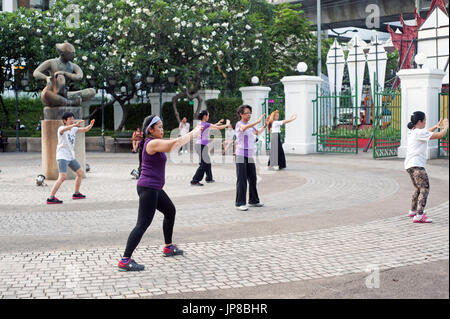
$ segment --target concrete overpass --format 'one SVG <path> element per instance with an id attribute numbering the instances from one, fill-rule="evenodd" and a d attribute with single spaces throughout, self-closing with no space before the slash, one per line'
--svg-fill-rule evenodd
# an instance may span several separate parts
<path id="1" fill-rule="evenodd" d="M 379 31 L 386 32 L 387 23 L 399 21 L 400 14 L 403 14 L 404 20 L 414 19 L 414 9 L 418 7 L 418 11 L 423 18 L 426 14 L 431 4 L 431 0 L 321 0 L 322 29 L 334 28 L 351 27 L 367 28 L 366 21 L 367 17 L 371 14 L 370 5 L 376 5 L 379 9 L 380 18 Z M 284 3 L 302 3 L 302 9 L 305 13 L 306 18 L 311 21 L 316 25 L 317 11 L 317 0 L 275 0 L 270 2 L 275 4 Z"/>

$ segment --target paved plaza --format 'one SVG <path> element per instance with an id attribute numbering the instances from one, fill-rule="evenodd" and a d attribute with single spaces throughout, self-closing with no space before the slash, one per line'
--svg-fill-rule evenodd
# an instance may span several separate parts
<path id="1" fill-rule="evenodd" d="M 157 214 L 133 256 L 136 261 L 145 265 L 147 270 L 138 273 L 117 271 L 117 263 L 124 250 L 129 233 L 136 223 L 138 202 L 135 179 L 129 173 L 137 166 L 137 155 L 87 152 L 86 159 L 91 169 L 82 183 L 81 192 L 87 195 L 87 200 L 72 201 L 74 180 L 67 180 L 56 196 L 65 202 L 61 205 L 45 205 L 54 181 L 45 180 L 46 186 L 36 187 L 35 178 L 41 171 L 41 153 L 0 153 L 0 259 L 9 261 L 0 263 L 0 298 L 334 298 L 449 298 L 449 160 L 439 159 L 427 161 L 431 187 L 427 210 L 433 224 L 414 224 L 407 216 L 413 187 L 400 159 L 373 160 L 368 153 L 339 155 L 319 154 L 300 156 L 287 156 L 288 169 L 276 172 L 266 170 L 267 156 L 260 156 L 257 164 L 259 197 L 266 206 L 242 212 L 234 209 L 236 174 L 232 156 L 212 165 L 215 183 L 193 188 L 189 183 L 197 167 L 186 154 L 168 162 L 165 190 L 178 208 L 173 239 L 185 252 L 184 256 L 163 259 L 162 214 Z"/>

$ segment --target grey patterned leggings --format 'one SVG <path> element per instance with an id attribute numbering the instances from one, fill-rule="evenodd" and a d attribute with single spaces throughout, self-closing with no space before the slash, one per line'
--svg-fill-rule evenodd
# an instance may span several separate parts
<path id="1" fill-rule="evenodd" d="M 410 176 L 410 177 L 415 188 L 415 191 L 412 197 L 411 206 L 411 211 L 417 211 L 418 214 L 422 214 L 425 208 L 429 192 L 429 180 L 425 168 L 421 167 L 412 167 L 406 170 Z"/>

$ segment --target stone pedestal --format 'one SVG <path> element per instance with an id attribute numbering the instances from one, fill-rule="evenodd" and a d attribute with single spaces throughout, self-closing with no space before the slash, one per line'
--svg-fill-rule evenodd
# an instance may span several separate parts
<path id="1" fill-rule="evenodd" d="M 56 180 L 59 174 L 56 156 L 56 150 L 58 142 L 57 129 L 63 125 L 62 116 L 65 112 L 70 112 L 74 113 L 76 121 L 81 119 L 81 113 L 82 109 L 79 107 L 44 107 L 44 120 L 42 121 L 41 134 L 42 164 L 43 174 L 47 180 Z M 84 171 L 86 167 L 85 142 L 85 133 L 78 133 L 76 138 L 75 147 L 75 156 L 82 168 Z M 75 179 L 76 175 L 69 167 L 67 174 L 67 179 Z"/>
<path id="2" fill-rule="evenodd" d="M 284 84 L 285 98 L 285 118 L 289 119 L 293 114 L 297 114 L 297 119 L 286 125 L 284 149 L 285 153 L 290 154 L 308 154 L 316 152 L 316 140 L 313 135 L 313 105 L 312 101 L 316 95 L 316 86 L 320 87 L 323 80 L 319 77 L 315 76 L 287 76 L 280 80 Z"/>
<path id="3" fill-rule="evenodd" d="M 438 94 L 441 90 L 442 85 L 442 81 L 445 75 L 444 71 L 433 69 L 409 69 L 402 70 L 397 73 L 401 81 L 401 144 L 398 150 L 398 158 L 405 158 L 407 150 L 407 142 L 408 130 L 407 125 L 410 121 L 411 115 L 416 111 L 421 111 L 426 114 L 427 124 L 426 129 L 436 124 L 439 120 L 438 108 L 439 98 Z M 436 158 L 438 154 L 438 144 L 437 140 L 431 140 L 428 142 L 427 159 Z"/>
<path id="4" fill-rule="evenodd" d="M 249 123 L 256 121 L 262 115 L 263 105 L 269 96 L 269 92 L 271 91 L 271 87 L 255 86 L 248 87 L 242 87 L 239 89 L 242 95 L 243 105 L 248 105 L 252 107 L 252 115 Z M 266 138 L 265 133 L 266 135 L 267 129 L 257 138 L 265 143 Z M 260 128 L 265 123 L 263 121 L 255 127 Z M 266 114 L 267 117 L 270 114 Z"/>

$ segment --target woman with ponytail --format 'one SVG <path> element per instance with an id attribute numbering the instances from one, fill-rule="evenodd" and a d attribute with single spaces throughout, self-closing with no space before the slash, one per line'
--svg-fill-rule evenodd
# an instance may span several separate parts
<path id="1" fill-rule="evenodd" d="M 413 223 L 430 223 L 433 221 L 426 214 L 424 210 L 426 205 L 427 199 L 429 192 L 429 180 L 425 168 L 427 153 L 427 146 L 428 140 L 440 139 L 447 134 L 448 126 L 448 119 L 442 119 L 434 126 L 426 130 L 426 118 L 425 113 L 416 110 L 411 117 L 411 121 L 407 125 L 409 130 L 408 135 L 407 154 L 404 162 L 404 166 L 410 177 L 415 189 L 415 191 L 412 197 L 411 206 L 408 216 L 413 218 Z M 434 132 L 443 125 L 441 132 Z"/>
<path id="2" fill-rule="evenodd" d="M 279 110 L 275 110 L 266 120 L 268 127 L 269 132 L 271 135 L 271 146 L 269 160 L 268 165 L 269 169 L 273 167 L 274 170 L 280 170 L 286 168 L 286 160 L 285 155 L 281 141 L 281 126 L 285 125 L 293 121 L 298 117 L 295 113 L 290 119 L 286 119 L 282 121 L 279 120 Z"/>
<path id="3" fill-rule="evenodd" d="M 223 119 L 214 124 L 208 122 L 209 118 L 209 114 L 207 110 L 204 110 L 199 113 L 198 118 L 201 121 L 200 124 L 202 128 L 202 133 L 198 137 L 195 146 L 195 150 L 199 156 L 199 166 L 196 171 L 190 183 L 193 186 L 203 186 L 202 181 L 204 176 L 206 175 L 205 179 L 207 183 L 214 183 L 211 166 L 211 160 L 209 156 L 209 150 L 208 146 L 209 142 L 210 129 L 219 130 L 225 129 L 230 123 L 229 119 L 225 122 L 227 123 L 222 125 Z"/>
<path id="4" fill-rule="evenodd" d="M 142 131 L 143 133 L 143 139 L 139 145 L 139 164 L 140 176 L 137 185 L 137 190 L 139 197 L 139 204 L 137 224 L 129 236 L 124 254 L 118 265 L 120 271 L 139 271 L 144 270 L 144 266 L 137 263 L 130 257 L 139 243 L 146 230 L 150 225 L 157 209 L 164 214 L 163 226 L 163 231 L 165 243 L 163 250 L 164 257 L 184 254 L 182 250 L 172 243 L 172 237 L 176 211 L 175 206 L 163 189 L 165 182 L 165 167 L 167 159 L 165 152 L 169 152 L 182 146 L 201 133 L 201 127 L 199 126 L 189 133 L 176 139 L 166 140 L 163 139 L 164 132 L 162 120 L 158 116 L 152 115 L 144 119 Z"/>

